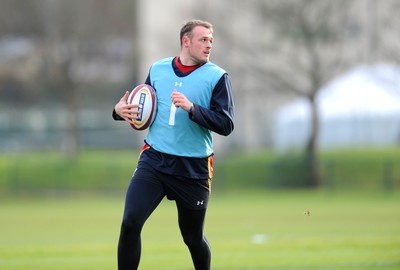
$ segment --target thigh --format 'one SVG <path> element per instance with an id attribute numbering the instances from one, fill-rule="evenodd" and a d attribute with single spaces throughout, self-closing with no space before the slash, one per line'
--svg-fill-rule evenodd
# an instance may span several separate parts
<path id="1" fill-rule="evenodd" d="M 165 195 L 165 192 L 162 184 L 159 178 L 158 173 L 145 163 L 139 163 L 134 175 L 133 175 L 126 194 L 124 216 L 124 220 L 134 221 L 143 223 L 150 215 L 162 200 Z"/>
<path id="2" fill-rule="evenodd" d="M 197 239 L 199 242 L 203 237 L 203 232 L 204 224 L 206 213 L 206 209 L 190 209 L 178 204 L 177 203 L 178 215 L 178 221 L 181 233 L 185 240 L 193 240 Z"/>
<path id="3" fill-rule="evenodd" d="M 198 210 L 207 208 L 210 194 L 211 184 L 211 179 L 192 179 L 173 176 L 165 177 L 163 182 L 165 186 L 167 198 L 173 200 L 175 200 L 178 205 L 189 209 Z"/>

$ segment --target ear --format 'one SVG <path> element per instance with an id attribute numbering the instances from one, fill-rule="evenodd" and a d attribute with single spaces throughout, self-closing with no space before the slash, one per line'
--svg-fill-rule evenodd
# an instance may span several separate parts
<path id="1" fill-rule="evenodd" d="M 186 35 L 185 34 L 182 38 L 182 46 L 184 47 L 188 47 L 190 40 L 188 36 Z"/>

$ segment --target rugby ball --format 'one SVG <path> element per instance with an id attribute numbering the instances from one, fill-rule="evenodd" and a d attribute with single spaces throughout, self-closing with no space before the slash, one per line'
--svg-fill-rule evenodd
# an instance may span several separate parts
<path id="1" fill-rule="evenodd" d="M 150 85 L 144 84 L 140 84 L 133 89 L 130 94 L 127 100 L 127 104 L 139 104 L 137 109 L 139 112 L 137 119 L 131 119 L 135 124 L 130 124 L 133 129 L 138 130 L 145 130 L 151 125 L 155 118 L 157 111 L 157 102 L 156 93 L 154 89 Z"/>

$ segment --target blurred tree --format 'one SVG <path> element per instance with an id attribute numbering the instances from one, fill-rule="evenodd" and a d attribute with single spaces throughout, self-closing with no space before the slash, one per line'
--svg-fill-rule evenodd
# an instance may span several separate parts
<path id="1" fill-rule="evenodd" d="M 75 1 L 47 0 L 46 6 L 45 27 L 45 37 L 47 41 L 44 54 L 45 60 L 44 80 L 47 89 L 54 91 L 66 105 L 67 113 L 65 130 L 66 134 L 64 144 L 64 148 L 68 156 L 73 159 L 78 154 L 79 146 L 79 125 L 81 108 L 86 104 L 80 104 L 80 93 L 83 89 L 83 84 L 82 79 L 86 74 L 78 74 L 74 69 L 80 64 L 98 54 L 103 53 L 104 43 L 111 37 L 118 35 L 120 31 L 124 34 L 132 34 L 132 31 L 128 29 L 132 24 L 134 30 L 136 25 L 135 8 L 136 1 L 120 1 L 118 5 L 107 0 Z M 127 23 L 120 18 L 120 14 L 126 12 L 129 14 Z M 133 36 L 137 34 L 133 30 Z"/>
<path id="2" fill-rule="evenodd" d="M 42 31 L 40 17 L 36 16 L 37 12 L 38 4 L 34 1 L 25 1 L 5 0 L 1 0 L 0 17 L 0 37 L 6 35 L 24 35 L 28 36 L 34 33 L 41 33 Z"/>
<path id="3" fill-rule="evenodd" d="M 370 5 L 369 14 L 374 14 L 369 16 L 375 16 L 375 25 L 373 28 L 376 34 L 371 34 L 370 39 L 373 40 L 375 39 L 377 52 L 377 61 L 393 62 L 400 66 L 400 37 L 399 33 L 400 25 L 400 17 L 397 15 L 400 11 L 400 1 L 396 0 L 376 1 L 378 0 L 368 0 L 371 2 Z"/>
<path id="4" fill-rule="evenodd" d="M 328 0 L 286 0 L 282 1 L 259 1 L 260 6 L 259 10 L 263 12 L 265 24 L 270 26 L 271 33 L 273 42 L 268 43 L 265 48 L 268 58 L 264 66 L 259 67 L 264 73 L 270 85 L 275 89 L 283 91 L 290 91 L 296 94 L 307 98 L 311 107 L 311 131 L 305 149 L 305 159 L 309 165 L 310 177 L 308 185 L 316 186 L 320 185 L 322 181 L 319 170 L 317 144 L 319 129 L 319 113 L 316 104 L 316 97 L 319 91 L 325 83 L 333 78 L 346 67 L 350 66 L 348 55 L 345 50 L 346 40 L 345 38 L 348 20 L 347 10 L 349 2 L 345 0 L 332 1 Z"/>
<path id="5" fill-rule="evenodd" d="M 3 0 L 0 12 L 0 40 L 7 49 L 0 51 L 7 56 L 0 58 L 0 102 L 13 107 L 34 108 L 41 108 L 45 114 L 56 109 L 55 113 L 65 112 L 65 120 L 50 124 L 51 128 L 62 129 L 66 133 L 61 140 L 63 148 L 69 157 L 73 158 L 77 155 L 79 146 L 80 118 L 79 114 L 88 108 L 87 100 L 93 100 L 91 91 L 103 91 L 117 80 L 129 80 L 131 84 L 136 82 L 135 74 L 137 74 L 139 59 L 138 46 L 131 46 L 138 35 L 137 10 L 137 0 L 123 0 L 110 1 L 104 0 L 69 1 L 55 0 L 21 1 Z M 102 104 L 102 98 L 110 97 L 105 95 L 97 95 L 98 99 L 91 106 Z M 127 81 L 120 81 L 118 86 L 126 87 Z M 47 121 L 53 118 L 49 117 Z M 81 100 L 86 97 L 85 101 Z"/>
<path id="6" fill-rule="evenodd" d="M 3 47 L 2 56 L 0 59 L 0 100 L 6 104 L 14 106 L 22 102 L 33 102 L 36 89 L 31 84 L 31 72 L 29 63 L 35 58 L 23 59 L 26 55 L 22 52 L 17 51 L 21 47 L 28 51 L 32 49 L 26 38 L 41 33 L 41 22 L 38 15 L 37 17 L 36 3 L 29 1 L 24 1 L 2 0 L 0 11 L 0 38 L 3 42 Z M 31 91 L 25 91 L 28 87 Z"/>

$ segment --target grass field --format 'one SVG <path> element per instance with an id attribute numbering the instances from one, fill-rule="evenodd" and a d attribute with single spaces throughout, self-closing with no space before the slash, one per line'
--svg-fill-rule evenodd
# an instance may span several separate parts
<path id="1" fill-rule="evenodd" d="M 319 190 L 312 191 L 249 191 L 245 193 L 235 192 L 215 191 L 212 195 L 205 229 L 213 250 L 213 270 L 292 270 L 313 270 L 336 269 L 345 270 L 400 269 L 400 200 L 398 192 L 385 197 L 382 193 L 373 194 L 329 193 Z M 63 197 L 31 198 L 9 198 L 0 200 L 0 270 L 61 270 L 116 269 L 116 249 L 123 204 L 123 194 L 117 196 L 69 195 Z M 150 218 L 143 231 L 143 249 L 140 269 L 193 270 L 189 254 L 181 239 L 176 222 L 176 212 L 174 202 L 164 201 Z M 310 216 L 304 213 L 310 210 Z"/>

